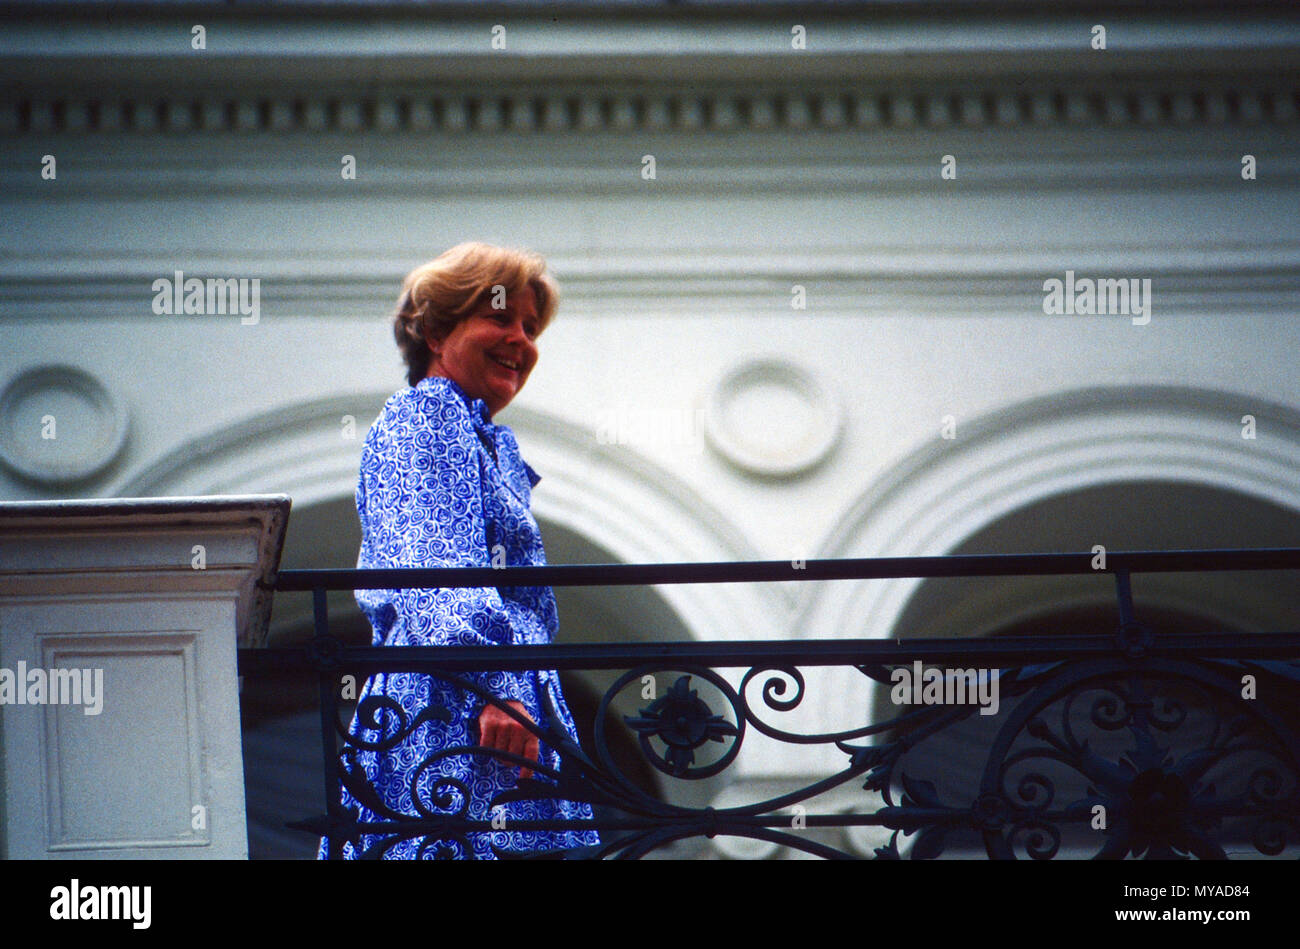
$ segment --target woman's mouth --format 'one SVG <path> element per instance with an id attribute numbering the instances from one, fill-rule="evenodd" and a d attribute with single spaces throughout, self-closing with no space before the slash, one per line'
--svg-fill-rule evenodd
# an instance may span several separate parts
<path id="1" fill-rule="evenodd" d="M 516 373 L 520 371 L 520 362 L 503 357 L 499 357 L 491 354 L 489 358 L 496 363 Z"/>

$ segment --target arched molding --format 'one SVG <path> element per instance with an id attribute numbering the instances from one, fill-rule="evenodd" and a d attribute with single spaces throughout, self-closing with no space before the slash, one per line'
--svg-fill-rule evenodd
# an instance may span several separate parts
<path id="1" fill-rule="evenodd" d="M 174 448 L 105 491 L 110 496 L 191 496 L 262 493 L 262 486 L 276 483 L 278 492 L 289 494 L 298 508 L 322 503 L 355 491 L 360 452 L 367 427 L 388 395 L 357 394 L 316 399 L 269 411 L 204 433 Z"/>
<path id="2" fill-rule="evenodd" d="M 934 439 L 893 466 L 854 502 L 815 556 L 822 558 L 945 556 L 982 530 L 1038 502 L 1095 486 L 1153 482 L 1169 482 L 1210 487 L 1224 494 L 1263 500 L 1300 513 L 1300 414 L 1284 406 L 1233 393 L 1183 387 L 1096 387 L 1028 400 L 958 424 L 955 440 Z M 907 635 L 897 626 L 924 580 L 905 578 L 826 585 L 803 603 L 796 626 L 816 638 L 889 638 Z M 834 668 L 809 678 L 810 711 L 798 723 L 803 730 L 829 732 L 861 724 L 860 712 L 877 706 L 880 687 L 850 669 Z M 788 770 L 843 767 L 842 755 L 824 747 Z M 1242 416 L 1256 417 L 1256 439 L 1243 439 Z M 1187 607 L 1172 594 L 1162 606 Z"/>
<path id="3" fill-rule="evenodd" d="M 959 424 L 955 440 L 937 438 L 901 461 L 860 496 L 821 547 L 820 558 L 943 556 L 983 528 L 1034 502 L 1090 487 L 1117 483 L 1161 481 L 1207 486 L 1300 511 L 1300 413 L 1286 406 L 1228 392 L 1173 386 L 1096 387 L 1033 399 Z M 821 636 L 884 638 L 894 635 L 896 622 L 920 580 L 900 579 L 832 587 L 806 608 L 805 625 Z M 1243 438 L 1243 416 L 1255 417 L 1255 439 Z"/>
<path id="4" fill-rule="evenodd" d="M 754 560 L 757 551 L 727 517 L 681 479 L 624 446 L 599 444 L 593 432 L 531 407 L 514 407 L 500 419 L 516 432 L 528 462 L 544 477 L 534 492 L 533 509 L 537 519 L 562 525 L 628 563 Z M 112 496 L 183 496 L 256 494 L 271 491 L 290 495 L 296 507 L 303 508 L 354 495 L 364 434 L 390 392 L 338 396 L 301 403 L 243 420 L 185 443 L 111 488 Z M 671 584 L 657 588 L 695 639 L 763 639 L 779 634 L 790 607 L 780 592 L 744 584 Z M 353 419 L 349 438 L 346 417 Z"/>

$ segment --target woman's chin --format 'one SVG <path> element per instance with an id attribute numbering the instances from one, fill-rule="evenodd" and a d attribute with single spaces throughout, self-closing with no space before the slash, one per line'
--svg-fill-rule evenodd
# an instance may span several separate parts
<path id="1" fill-rule="evenodd" d="M 510 403 L 519 391 L 519 387 L 512 381 L 507 383 L 503 382 L 491 387 L 491 397 L 485 400 L 493 412 L 498 411 Z M 495 408 L 491 407 L 495 404 Z"/>
<path id="2" fill-rule="evenodd" d="M 512 400 L 514 396 L 513 390 L 508 393 L 492 392 L 484 401 L 490 414 L 494 415 L 506 407 Z"/>

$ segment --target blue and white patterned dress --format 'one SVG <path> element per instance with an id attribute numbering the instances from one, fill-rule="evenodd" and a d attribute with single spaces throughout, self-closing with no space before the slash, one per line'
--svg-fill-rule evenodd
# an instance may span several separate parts
<path id="1" fill-rule="evenodd" d="M 530 512 L 531 490 L 539 478 L 523 460 L 511 429 L 493 424 L 483 400 L 472 399 L 453 381 L 435 375 L 391 396 L 365 438 L 356 503 L 363 534 L 357 568 L 446 566 L 483 568 L 503 559 L 508 566 L 545 565 L 540 531 Z M 539 851 L 599 844 L 595 831 L 509 832 L 510 820 L 591 819 L 590 805 L 550 800 L 513 802 L 491 812 L 487 804 L 497 794 L 516 785 L 519 768 L 483 755 L 458 755 L 421 770 L 420 764 L 439 749 L 476 744 L 481 700 L 469 692 L 417 673 L 386 673 L 369 678 L 358 700 L 380 694 L 399 702 L 409 719 L 432 703 L 452 712 L 452 722 L 428 721 L 390 751 L 359 751 L 356 761 L 389 809 L 414 817 L 462 812 L 464 798 L 453 790 L 450 801 L 438 800 L 449 788 L 439 777 L 452 777 L 471 790 L 466 816 L 474 821 L 506 818 L 503 831 L 469 835 L 474 858 L 493 859 L 492 844 L 505 851 Z M 354 595 L 372 624 L 374 645 L 475 645 L 551 643 L 558 626 L 555 598 L 549 586 L 428 590 L 359 590 Z M 545 722 L 538 695 L 544 688 L 562 726 L 576 743 L 574 726 L 554 671 L 496 672 L 461 674 L 501 699 L 521 702 L 535 722 Z M 388 859 L 467 855 L 456 841 L 415 838 L 397 843 L 383 854 Z M 342 804 L 360 821 L 386 820 L 358 802 L 345 787 Z M 374 743 L 382 733 L 353 720 L 352 735 Z M 542 742 L 541 762 L 558 769 L 558 754 Z M 380 835 L 361 838 L 361 850 L 386 843 Z M 345 859 L 360 856 L 350 842 L 342 845 Z M 378 723 L 394 734 L 396 715 Z M 319 856 L 328 856 L 328 841 L 323 839 Z"/>

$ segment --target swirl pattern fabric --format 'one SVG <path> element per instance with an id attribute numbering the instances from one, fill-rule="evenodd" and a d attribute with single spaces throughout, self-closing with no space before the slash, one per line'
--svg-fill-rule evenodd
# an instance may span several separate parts
<path id="1" fill-rule="evenodd" d="M 515 436 L 506 425 L 493 425 L 483 400 L 471 400 L 455 382 L 436 375 L 391 396 L 365 438 L 356 501 L 363 536 L 357 568 L 446 566 L 467 567 L 545 565 L 541 534 L 530 511 L 531 491 L 539 477 L 521 458 Z M 512 802 L 490 812 L 490 799 L 517 784 L 518 768 L 483 755 L 456 754 L 431 763 L 428 759 L 449 748 L 475 745 L 482 701 L 469 691 L 418 673 L 385 673 L 369 678 L 358 701 L 379 695 L 399 704 L 408 722 L 432 704 L 451 712 L 451 722 L 424 721 L 389 751 L 357 750 L 351 767 L 360 769 L 386 809 L 413 818 L 456 814 L 474 820 L 504 820 L 503 830 L 469 835 L 464 840 L 423 838 L 398 840 L 372 834 L 342 844 L 342 857 L 353 859 L 375 846 L 385 859 L 444 857 L 494 859 L 493 846 L 505 851 L 555 850 L 599 844 L 595 831 L 511 832 L 510 820 L 592 819 L 590 805 L 556 800 Z M 550 644 L 558 628 L 555 598 L 549 586 L 429 590 L 357 590 L 355 599 L 372 624 L 374 646 Z M 521 702 L 536 723 L 546 721 L 540 699 L 543 689 L 557 722 L 576 743 L 574 724 L 553 671 L 463 673 L 463 677 L 503 700 Z M 377 713 L 371 722 L 354 717 L 350 732 L 358 742 L 374 743 L 398 733 L 398 716 L 390 711 Z M 358 801 L 344 788 L 341 804 L 359 821 L 391 820 Z M 559 769 L 559 756 L 543 742 L 540 748 L 541 763 Z M 322 839 L 319 857 L 329 857 L 329 839 Z"/>

